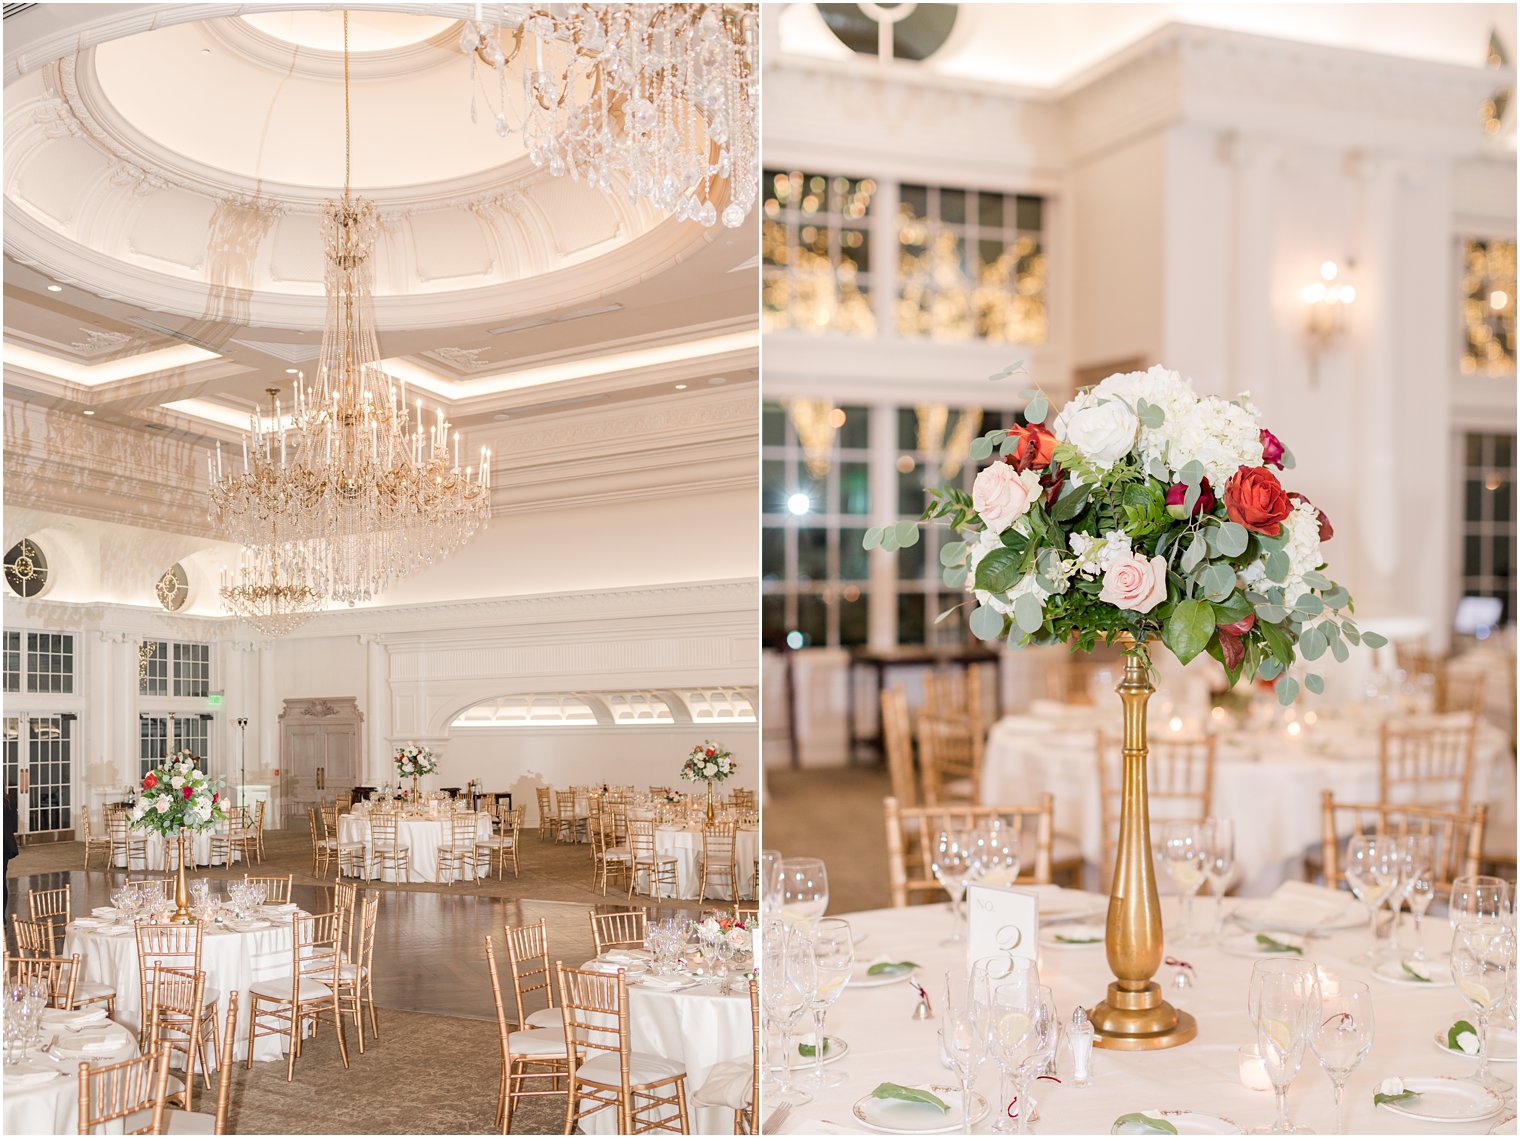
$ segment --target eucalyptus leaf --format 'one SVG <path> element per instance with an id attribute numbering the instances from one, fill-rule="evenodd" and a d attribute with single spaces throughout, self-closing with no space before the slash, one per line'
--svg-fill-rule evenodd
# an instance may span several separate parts
<path id="1" fill-rule="evenodd" d="M 1419 1093 L 1407 1090 L 1397 1094 L 1375 1093 L 1373 1097 L 1375 1106 L 1406 1101 L 1419 1097 Z"/>
<path id="2" fill-rule="evenodd" d="M 1270 580 L 1279 584 L 1285 581 L 1290 569 L 1290 562 L 1286 552 L 1277 550 L 1268 554 L 1265 560 L 1265 571 Z"/>
<path id="3" fill-rule="evenodd" d="M 964 588 L 969 572 L 968 567 L 964 565 L 944 567 L 942 574 L 942 579 L 945 586 L 951 589 L 960 589 Z"/>
<path id="4" fill-rule="evenodd" d="M 1317 626 L 1306 628 L 1298 640 L 1298 652 L 1306 660 L 1318 660 L 1328 648 L 1328 642 L 1324 634 Z"/>
<path id="5" fill-rule="evenodd" d="M 1256 605 L 1256 612 L 1259 620 L 1275 624 L 1279 624 L 1286 618 L 1287 610 L 1280 606 L 1266 603 Z"/>
<path id="6" fill-rule="evenodd" d="M 1304 575 L 1304 580 L 1307 585 L 1314 589 L 1322 591 L 1329 588 L 1333 583 L 1331 580 L 1318 571 L 1312 571 Z"/>
<path id="7" fill-rule="evenodd" d="M 1184 552 L 1180 562 L 1180 567 L 1184 573 L 1191 573 L 1204 559 L 1206 552 L 1206 547 L 1204 542 L 1196 536 Z"/>
<path id="8" fill-rule="evenodd" d="M 964 560 L 966 554 L 967 544 L 962 541 L 953 541 L 946 544 L 940 548 L 939 558 L 941 566 L 949 566 L 958 564 Z"/>
<path id="9" fill-rule="evenodd" d="M 1323 694 L 1324 688 L 1324 681 L 1323 677 L 1316 673 L 1307 673 L 1304 678 L 1304 687 L 1310 692 L 1317 695 Z"/>
<path id="10" fill-rule="evenodd" d="M 972 611 L 970 618 L 970 628 L 973 634 L 983 641 L 996 641 L 1002 637 L 1005 625 L 1005 616 L 991 607 L 983 605 Z"/>
<path id="11" fill-rule="evenodd" d="M 1199 485 L 1204 477 L 1204 469 L 1201 463 L 1195 459 L 1185 464 L 1178 473 L 1178 480 L 1190 487 Z"/>
<path id="12" fill-rule="evenodd" d="M 1337 662 L 1344 663 L 1349 657 L 1349 648 L 1343 640 L 1335 640 L 1330 643 L 1330 650 Z"/>
<path id="13" fill-rule="evenodd" d="M 818 1053 L 818 1048 L 811 1044 L 807 1043 L 798 1043 L 798 1052 L 801 1057 L 808 1058 L 815 1057 Z M 826 1037 L 823 1042 L 823 1052 L 826 1056 L 830 1048 L 830 1041 Z"/>
<path id="14" fill-rule="evenodd" d="M 1024 360 L 1018 360 L 988 377 L 990 381 L 996 381 L 1004 379 L 1024 370 Z"/>
<path id="15" fill-rule="evenodd" d="M 880 546 L 882 541 L 883 531 L 881 527 L 872 527 L 867 529 L 863 537 L 862 542 L 863 549 L 868 551 L 876 549 Z"/>
<path id="16" fill-rule="evenodd" d="M 1183 505 L 1183 516 L 1190 518 L 1201 494 L 1201 484 L 1189 485 L 1185 493 Z"/>
<path id="17" fill-rule="evenodd" d="M 1363 631 L 1361 634 L 1362 643 L 1369 648 L 1377 649 L 1386 645 L 1387 641 L 1385 637 L 1375 632 L 1369 631 Z"/>
<path id="18" fill-rule="evenodd" d="M 971 443 L 968 450 L 969 458 L 975 461 L 983 461 L 991 456 L 993 449 L 993 444 L 990 438 L 984 436 L 974 439 Z"/>
<path id="19" fill-rule="evenodd" d="M 1297 598 L 1293 606 L 1295 611 L 1305 616 L 1315 616 L 1324 611 L 1324 604 L 1320 598 L 1311 593 L 1304 593 Z"/>
<path id="20" fill-rule="evenodd" d="M 896 522 L 896 534 L 899 544 L 905 548 L 917 545 L 919 538 L 919 531 L 917 523 L 912 521 Z"/>
<path id="21" fill-rule="evenodd" d="M 1275 679 L 1282 674 L 1284 667 L 1275 657 L 1267 656 L 1261 660 L 1257 673 L 1260 679 L 1270 681 Z"/>
<path id="22" fill-rule="evenodd" d="M 913 971 L 922 967 L 919 963 L 908 961 L 894 962 L 882 961 L 868 967 L 867 974 L 871 976 L 901 974 Z"/>
<path id="23" fill-rule="evenodd" d="M 1031 424 L 1042 424 L 1048 413 L 1049 405 L 1043 393 L 1038 393 L 1028 404 L 1024 411 L 1024 419 Z"/>
<path id="24" fill-rule="evenodd" d="M 1334 585 L 1323 592 L 1322 598 L 1326 606 L 1333 609 L 1341 609 L 1350 601 L 1349 592 L 1344 586 Z"/>
<path id="25" fill-rule="evenodd" d="M 1165 414 L 1163 408 L 1140 398 L 1137 403 L 1137 416 L 1141 425 L 1149 429 L 1156 429 L 1162 427 L 1165 422 Z"/>
<path id="26" fill-rule="evenodd" d="M 1238 556 L 1246 551 L 1250 533 L 1244 527 L 1233 521 L 1227 521 L 1217 528 L 1217 547 L 1223 555 L 1231 557 Z"/>
<path id="27" fill-rule="evenodd" d="M 943 1114 L 948 1114 L 949 1108 L 946 1103 L 931 1092 L 890 1082 L 883 1082 L 876 1087 L 872 1094 L 873 1098 L 892 1100 L 898 1100 L 928 1105 L 937 1109 Z"/>
<path id="28" fill-rule="evenodd" d="M 1284 707 L 1291 705 L 1298 696 L 1300 688 L 1299 682 L 1291 676 L 1283 676 L 1277 681 L 1276 692 L 1279 703 Z"/>
<path id="29" fill-rule="evenodd" d="M 1354 645 L 1359 645 L 1362 641 L 1361 633 L 1349 622 L 1342 627 L 1344 637 Z"/>
<path id="30" fill-rule="evenodd" d="M 1150 477 L 1160 482 L 1166 483 L 1169 479 L 1169 472 L 1164 462 L 1157 458 L 1151 460 L 1147 470 Z"/>
<path id="31" fill-rule="evenodd" d="M 1025 593 L 1014 602 L 1014 619 L 1019 631 L 1027 635 L 1039 631 L 1044 622 L 1044 613 L 1039 600 L 1031 594 Z"/>
<path id="32" fill-rule="evenodd" d="M 895 524 L 884 527 L 881 532 L 880 548 L 888 552 L 897 551 L 900 547 Z"/>
<path id="33" fill-rule="evenodd" d="M 1123 1115 L 1115 1120 L 1111 1132 L 1118 1133 L 1120 1128 L 1127 1124 L 1144 1128 L 1159 1133 L 1178 1134 L 1177 1128 L 1170 1122 L 1164 1119 L 1154 1118 L 1138 1112 Z"/>
<path id="34" fill-rule="evenodd" d="M 1459 1020 L 1452 1025 L 1447 1034 L 1447 1047 L 1451 1050 L 1465 1053 L 1458 1042 L 1459 1037 L 1464 1034 L 1471 1034 L 1477 1037 L 1477 1031 L 1469 1021 Z"/>
<path id="35" fill-rule="evenodd" d="M 1211 601 L 1224 601 L 1235 589 L 1235 574 L 1232 568 L 1225 564 L 1216 563 L 1208 566 L 1201 575 L 1199 582 L 1204 591 L 1206 598 Z"/>

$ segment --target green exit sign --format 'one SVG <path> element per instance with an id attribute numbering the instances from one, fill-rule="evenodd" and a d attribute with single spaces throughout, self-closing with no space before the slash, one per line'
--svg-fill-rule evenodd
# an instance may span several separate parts
<path id="1" fill-rule="evenodd" d="M 223 697 L 221 693 L 212 693 L 207 696 L 207 702 L 208 706 L 213 708 L 220 707 L 223 701 Z"/>

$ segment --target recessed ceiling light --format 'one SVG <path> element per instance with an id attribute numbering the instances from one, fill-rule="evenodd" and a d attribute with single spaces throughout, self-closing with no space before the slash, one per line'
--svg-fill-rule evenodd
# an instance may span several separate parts
<path id="1" fill-rule="evenodd" d="M 285 374 L 289 375 L 293 375 L 298 374 L 298 369 L 294 368 L 285 368 Z"/>
<path id="2" fill-rule="evenodd" d="M 726 384 L 727 380 L 726 377 L 720 377 L 713 377 L 708 380 L 709 385 L 717 386 Z"/>
<path id="3" fill-rule="evenodd" d="M 211 49 L 207 48 L 201 48 L 201 54 L 206 55 L 211 54 Z"/>
<path id="4" fill-rule="evenodd" d="M 62 292 L 62 285 L 51 284 L 47 286 L 47 290 L 51 292 Z"/>
<path id="5" fill-rule="evenodd" d="M 90 409 L 85 410 L 81 413 L 86 416 L 94 416 L 96 412 Z"/>
<path id="6" fill-rule="evenodd" d="M 512 416 L 508 413 L 498 413 L 493 416 L 494 421 L 505 421 L 510 419 Z"/>
<path id="7" fill-rule="evenodd" d="M 687 384 L 675 384 L 675 390 L 682 391 L 687 389 Z"/>

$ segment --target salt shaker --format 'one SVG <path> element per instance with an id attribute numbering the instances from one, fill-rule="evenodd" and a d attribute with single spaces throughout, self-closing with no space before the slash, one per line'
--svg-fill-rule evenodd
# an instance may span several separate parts
<path id="1" fill-rule="evenodd" d="M 1083 1008 L 1079 1006 L 1074 1010 L 1068 1036 L 1073 1062 L 1073 1083 L 1079 1087 L 1085 1087 L 1091 1083 L 1091 1063 L 1095 1031 Z"/>

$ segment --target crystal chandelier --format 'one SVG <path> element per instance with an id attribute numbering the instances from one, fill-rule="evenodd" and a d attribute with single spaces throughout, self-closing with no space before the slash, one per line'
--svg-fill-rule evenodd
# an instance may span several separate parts
<path id="1" fill-rule="evenodd" d="M 284 636 L 301 626 L 322 608 L 324 600 L 321 594 L 303 579 L 306 565 L 301 548 L 290 543 L 272 543 L 243 549 L 236 574 L 223 570 L 219 595 L 225 608 L 269 638 Z"/>
<path id="2" fill-rule="evenodd" d="M 392 582 L 452 552 L 471 537 L 489 518 L 490 452 L 482 448 L 479 467 L 461 464 L 461 440 L 441 410 L 425 425 L 422 399 L 410 407 L 404 380 L 399 386 L 380 368 L 371 290 L 372 251 L 377 225 L 372 203 L 351 197 L 349 184 L 347 15 L 345 11 L 345 179 L 342 199 L 324 204 L 326 314 L 318 369 L 313 384 L 298 377 L 290 417 L 282 416 L 277 398 L 268 420 L 256 410 L 244 441 L 241 469 L 224 463 L 220 443 L 211 462 L 211 520 L 231 539 L 249 548 L 245 559 L 270 571 L 255 577 L 254 589 L 274 587 L 274 567 L 283 566 L 288 585 L 307 587 L 324 599 L 350 604 L 371 599 Z"/>
<path id="3" fill-rule="evenodd" d="M 759 187 L 759 57 L 756 4 L 499 4 L 492 22 L 477 3 L 474 21 L 465 21 L 460 43 L 470 60 L 472 122 L 476 116 L 477 59 L 495 70 L 495 130 L 502 138 L 519 133 L 531 160 L 554 175 L 585 179 L 592 187 L 646 198 L 659 209 L 706 226 L 739 227 L 755 204 Z M 521 86 L 508 82 L 508 66 L 521 60 Z"/>

